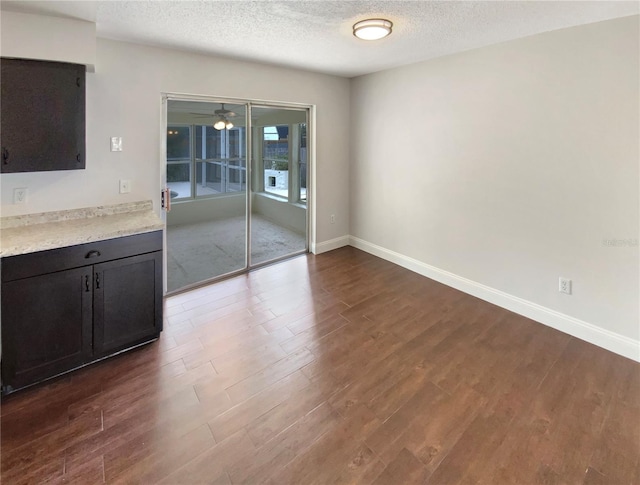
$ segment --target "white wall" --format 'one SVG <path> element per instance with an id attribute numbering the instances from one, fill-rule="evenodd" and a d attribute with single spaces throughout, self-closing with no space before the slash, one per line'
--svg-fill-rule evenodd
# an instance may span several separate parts
<path id="1" fill-rule="evenodd" d="M 161 108 L 161 91 L 312 104 L 317 105 L 316 128 L 317 163 L 316 176 L 317 226 L 316 243 L 348 235 L 348 208 L 349 80 L 343 78 L 158 48 L 97 39 L 96 74 L 87 74 L 87 169 L 82 171 L 48 172 L 25 174 L 4 174 L 0 176 L 2 216 L 6 216 L 150 199 L 159 207 Z M 28 187 L 29 193 L 28 205 L 12 205 L 12 192 L 14 187 Z M 123 136 L 123 153 L 109 152 L 110 136 Z M 131 194 L 118 194 L 120 178 L 132 179 Z M 330 214 L 338 215 L 336 224 L 329 224 Z"/>
<path id="2" fill-rule="evenodd" d="M 211 198 L 204 198 L 186 201 L 172 202 L 170 211 L 166 217 L 166 222 L 167 226 L 201 223 L 219 219 L 223 219 L 242 216 L 246 216 L 246 193 L 238 194 L 227 194 Z"/>
<path id="3" fill-rule="evenodd" d="M 286 202 L 262 193 L 256 193 L 252 195 L 252 213 L 260 215 L 274 222 L 299 234 L 304 235 L 307 223 L 307 212 L 304 205 Z"/>
<path id="4" fill-rule="evenodd" d="M 351 232 L 354 244 L 453 285 L 634 358 L 640 359 L 639 270 L 639 48 L 638 16 L 557 31 L 353 79 L 351 94 L 352 137 L 351 194 Z M 573 279 L 573 296 L 558 293 L 558 276 Z M 613 239 L 631 240 L 631 246 L 609 247 L 602 240 Z"/>
<path id="5" fill-rule="evenodd" d="M 31 59 L 66 62 L 86 65 L 89 72 L 94 72 L 96 60 L 96 23 L 70 18 L 49 17 L 15 12 L 1 11 L 0 16 L 0 47 L 2 56 Z"/>
<path id="6" fill-rule="evenodd" d="M 211 198 L 206 198 L 172 203 L 171 210 L 167 215 L 166 220 L 167 226 L 196 223 L 242 216 L 246 216 L 246 193 L 221 195 Z M 261 193 L 252 193 L 252 213 L 260 215 L 280 225 L 298 233 L 304 236 L 307 222 L 307 211 L 303 205 L 289 203 Z"/>

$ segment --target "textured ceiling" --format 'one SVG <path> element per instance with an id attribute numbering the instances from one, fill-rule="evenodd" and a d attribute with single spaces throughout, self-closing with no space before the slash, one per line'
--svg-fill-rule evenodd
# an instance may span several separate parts
<path id="1" fill-rule="evenodd" d="M 351 77 L 557 29 L 636 14 L 640 11 L 639 2 L 593 1 L 324 1 L 317 0 L 295 1 L 159 1 L 155 0 L 121 1 L 3 1 L 1 9 L 79 18 L 96 22 L 99 36 L 153 45 L 165 46 L 340 75 Z M 371 42 L 362 41 L 352 36 L 352 26 L 356 21 L 374 17 L 386 18 L 394 23 L 393 35 L 385 39 Z"/>

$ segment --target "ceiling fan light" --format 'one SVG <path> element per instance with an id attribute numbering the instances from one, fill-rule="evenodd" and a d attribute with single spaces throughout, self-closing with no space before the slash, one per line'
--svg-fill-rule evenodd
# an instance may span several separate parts
<path id="1" fill-rule="evenodd" d="M 227 121 L 225 127 L 228 130 L 232 129 L 234 127 L 233 123 L 232 123 L 229 121 Z"/>
<path id="2" fill-rule="evenodd" d="M 353 26 L 353 35 L 363 40 L 377 40 L 385 37 L 391 34 L 393 25 L 391 21 L 383 19 L 368 19 L 355 23 Z"/>
<path id="3" fill-rule="evenodd" d="M 226 125 L 224 120 L 219 120 L 212 126 L 217 130 L 221 130 L 225 129 Z"/>

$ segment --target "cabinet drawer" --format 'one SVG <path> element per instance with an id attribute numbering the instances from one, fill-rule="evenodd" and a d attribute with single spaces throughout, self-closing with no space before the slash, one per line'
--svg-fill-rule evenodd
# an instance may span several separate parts
<path id="1" fill-rule="evenodd" d="M 2 266 L 2 281 L 5 282 L 94 264 L 131 256 L 162 250 L 162 230 L 147 233 L 110 239 L 50 250 L 3 258 L 1 262 Z"/>

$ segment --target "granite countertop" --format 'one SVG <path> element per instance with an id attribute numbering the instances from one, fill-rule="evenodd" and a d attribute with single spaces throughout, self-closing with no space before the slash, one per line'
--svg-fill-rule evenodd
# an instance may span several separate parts
<path id="1" fill-rule="evenodd" d="M 69 246 L 159 230 L 163 230 L 164 224 L 153 210 L 152 201 L 138 202 L 96 207 L 0 218 L 0 257 L 4 257 Z"/>

